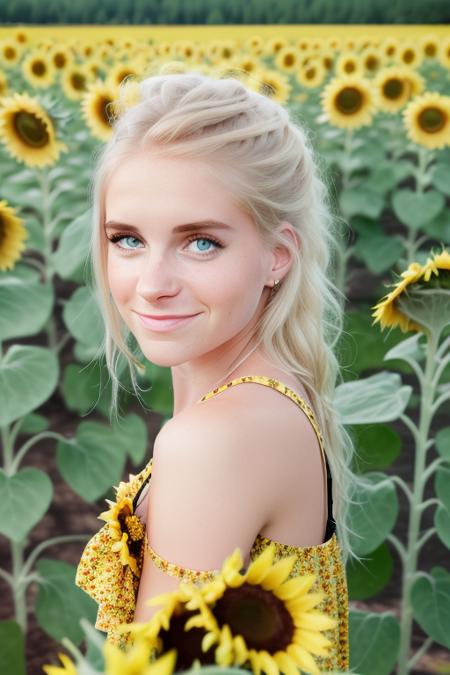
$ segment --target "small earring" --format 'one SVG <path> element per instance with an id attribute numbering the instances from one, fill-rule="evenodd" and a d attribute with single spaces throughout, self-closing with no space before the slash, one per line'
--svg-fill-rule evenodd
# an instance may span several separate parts
<path id="1" fill-rule="evenodd" d="M 280 280 L 274 280 L 271 292 L 271 294 L 275 293 L 278 289 L 278 286 L 280 282 Z"/>

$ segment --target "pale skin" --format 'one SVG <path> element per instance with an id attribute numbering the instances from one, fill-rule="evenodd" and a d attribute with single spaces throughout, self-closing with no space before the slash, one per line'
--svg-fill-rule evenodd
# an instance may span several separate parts
<path id="1" fill-rule="evenodd" d="M 261 241 L 252 218 L 231 199 L 228 191 L 209 172 L 206 164 L 198 160 L 165 157 L 154 150 L 141 151 L 123 161 L 110 178 L 105 197 L 105 222 L 121 223 L 120 227 L 106 226 L 106 238 L 120 233 L 124 237 L 114 244 L 107 241 L 107 271 L 111 295 L 125 323 L 136 338 L 145 357 L 154 364 L 171 368 L 174 402 L 173 417 L 160 431 L 154 445 L 151 488 L 138 513 L 147 524 L 150 546 L 163 558 L 186 568 L 198 570 L 220 569 L 226 557 L 239 547 L 246 566 L 256 533 L 296 546 L 308 546 L 323 543 L 326 524 L 326 499 L 323 464 L 315 432 L 305 415 L 291 400 L 273 390 L 253 382 L 237 385 L 200 404 L 199 399 L 209 390 L 243 375 L 264 375 L 278 379 L 310 403 L 300 380 L 271 361 L 258 347 L 229 375 L 231 365 L 251 351 L 253 327 L 263 311 L 275 279 L 282 281 L 294 262 L 286 245 L 269 251 Z M 158 569 L 149 556 L 145 558 L 136 605 L 135 622 L 148 621 L 161 606 L 147 606 L 148 599 L 178 587 L 180 580 Z M 171 332 L 157 333 L 142 324 L 137 312 L 148 314 L 199 314 L 196 318 Z M 174 233 L 175 226 L 212 219 L 229 225 L 225 230 L 212 226 Z M 289 222 L 278 225 L 300 247 L 298 233 Z M 222 249 L 210 242 L 209 237 L 219 240 Z"/>

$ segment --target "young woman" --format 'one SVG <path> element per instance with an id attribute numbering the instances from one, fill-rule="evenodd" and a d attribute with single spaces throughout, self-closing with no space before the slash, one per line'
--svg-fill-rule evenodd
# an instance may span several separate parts
<path id="1" fill-rule="evenodd" d="M 113 383 L 113 401 L 117 405 L 117 355 L 127 358 L 135 388 L 134 368 L 138 363 L 128 341 L 134 337 L 146 359 L 155 365 L 172 368 L 174 414 L 157 435 L 152 459 L 139 475 L 119 485 L 116 502 L 102 517 L 108 522 L 85 548 L 78 570 L 77 583 L 100 603 L 97 627 L 107 631 L 112 641 L 117 622 L 149 620 L 160 607 L 145 604 L 152 597 L 176 588 L 181 579 L 208 580 L 235 548 L 239 546 L 246 566 L 273 541 L 279 558 L 295 553 L 299 558 L 292 574 L 315 573 L 327 599 L 321 607 L 337 620 L 337 628 L 326 633 L 334 641 L 328 657 L 318 657 L 319 666 L 324 670 L 348 668 L 348 597 L 344 565 L 351 552 L 346 517 L 351 480 L 352 445 L 333 408 L 333 393 L 339 369 L 333 348 L 341 326 L 341 309 L 328 271 L 333 241 L 332 222 L 325 189 L 304 132 L 283 107 L 233 78 L 218 79 L 196 72 L 150 76 L 139 84 L 139 99 L 116 120 L 111 140 L 105 145 L 95 176 L 92 258 L 98 296 L 105 323 L 105 355 Z"/>

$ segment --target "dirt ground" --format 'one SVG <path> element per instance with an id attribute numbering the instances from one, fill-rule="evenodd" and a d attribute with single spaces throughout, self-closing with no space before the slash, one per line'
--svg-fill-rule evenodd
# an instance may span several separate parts
<path id="1" fill-rule="evenodd" d="M 69 488 L 60 476 L 56 467 L 55 454 L 56 441 L 45 440 L 33 448 L 26 458 L 23 466 L 35 466 L 46 471 L 54 484 L 54 497 L 50 510 L 31 533 L 27 553 L 39 542 L 50 537 L 71 533 L 92 533 L 99 528 L 98 513 L 104 509 L 104 500 L 91 504 L 86 503 Z M 43 663 L 56 662 L 56 654 L 62 647 L 44 633 L 36 623 L 33 611 L 30 611 L 26 650 L 28 675 L 41 675 Z M 395 562 L 393 575 L 389 583 L 375 599 L 367 602 L 352 601 L 349 606 L 379 612 L 389 611 L 399 617 L 400 567 L 395 550 L 391 547 Z M 40 410 L 50 421 L 50 428 L 66 435 L 73 434 L 81 419 L 67 410 L 61 398 L 56 394 Z M 434 644 L 414 670 L 414 675 L 423 675 L 431 673 L 450 673 L 450 652 Z M 411 486 L 413 467 L 411 460 L 412 442 L 409 433 L 402 424 L 393 424 L 394 428 L 401 434 L 403 442 L 402 452 L 388 472 L 398 474 Z M 425 547 L 419 560 L 419 568 L 427 571 L 437 564 L 449 568 L 450 557 L 449 552 L 434 536 Z M 47 549 L 43 555 L 77 565 L 83 545 L 79 542 Z M 12 597 L 6 585 L 0 580 L 1 601 L 0 606 L 0 620 L 11 619 L 13 615 Z M 407 528 L 408 512 L 406 499 L 399 493 L 400 511 L 394 532 L 402 539 Z M 146 412 L 149 434 L 149 460 L 154 439 L 160 426 L 160 417 L 156 414 Z M 0 567 L 10 569 L 9 550 L 6 540 L 2 537 Z M 414 651 L 422 645 L 425 635 L 415 623 L 414 632 Z M 422 527 L 431 527 L 434 508 L 425 510 Z M 31 609 L 36 589 L 33 585 L 29 588 L 28 602 Z M 433 496 L 431 479 L 426 485 L 426 498 Z M 444 418 L 443 414 L 435 420 L 437 429 L 443 424 Z M 126 475 L 130 472 L 136 473 L 136 468 L 130 464 L 126 468 Z M 143 416 L 144 411 L 137 405 L 135 411 Z M 67 345 L 67 358 L 70 359 L 70 345 Z M 435 454 L 434 450 L 430 450 L 430 462 Z"/>

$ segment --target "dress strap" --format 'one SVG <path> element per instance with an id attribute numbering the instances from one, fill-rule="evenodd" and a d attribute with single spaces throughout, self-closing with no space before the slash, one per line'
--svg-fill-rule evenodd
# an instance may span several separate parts
<path id="1" fill-rule="evenodd" d="M 332 512 L 332 481 L 329 466 L 324 447 L 324 441 L 313 411 L 306 401 L 290 388 L 278 380 L 267 376 L 253 375 L 249 375 L 236 378 L 223 385 L 219 386 L 203 395 L 199 402 L 205 401 L 217 394 L 235 385 L 245 382 L 252 382 L 264 385 L 276 390 L 290 398 L 301 408 L 308 418 L 316 434 L 323 460 L 325 487 L 327 495 L 328 515 L 326 541 L 328 538 L 328 533 L 333 529 L 334 523 Z"/>

